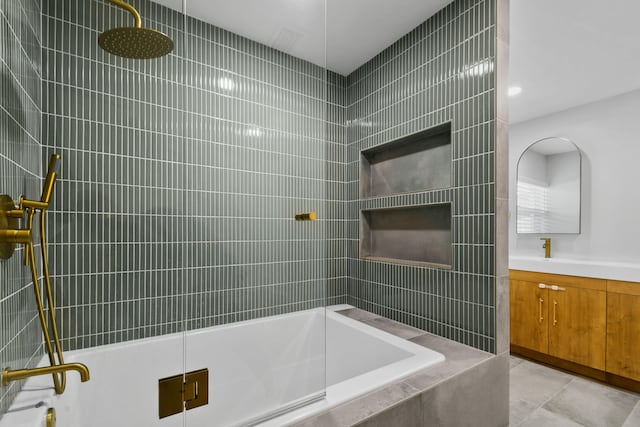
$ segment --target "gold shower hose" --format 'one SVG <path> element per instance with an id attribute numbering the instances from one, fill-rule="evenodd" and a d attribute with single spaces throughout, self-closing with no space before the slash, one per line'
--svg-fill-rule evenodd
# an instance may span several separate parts
<path id="1" fill-rule="evenodd" d="M 53 155 L 49 164 L 49 168 L 42 195 L 41 201 L 34 201 L 21 198 L 20 207 L 28 212 L 27 228 L 31 231 L 36 210 L 40 210 L 40 237 L 44 275 L 44 284 L 48 303 L 50 324 L 56 351 L 54 351 L 49 330 L 44 312 L 44 308 L 37 275 L 34 244 L 30 239 L 25 248 L 25 264 L 29 264 L 32 276 L 39 317 L 50 364 L 52 366 L 64 364 L 63 356 L 55 316 L 54 304 L 46 248 L 45 225 L 45 213 L 48 208 L 56 175 L 54 168 L 57 161 L 61 156 Z M 62 394 L 66 386 L 66 372 L 52 373 L 56 394 Z"/>

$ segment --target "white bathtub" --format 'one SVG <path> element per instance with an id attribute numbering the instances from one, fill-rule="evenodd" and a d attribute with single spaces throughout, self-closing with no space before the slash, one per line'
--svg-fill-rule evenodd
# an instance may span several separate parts
<path id="1" fill-rule="evenodd" d="M 84 362 L 91 370 L 91 381 L 82 384 L 76 372 L 67 373 L 67 389 L 62 396 L 53 396 L 50 376 L 29 379 L 7 414 L 0 419 L 0 427 L 44 427 L 46 407 L 56 407 L 59 427 L 175 427 L 184 426 L 202 427 L 258 424 L 265 427 L 280 427 L 320 412 L 375 389 L 387 383 L 444 360 L 440 354 L 333 312 L 350 306 L 335 306 L 326 310 L 318 309 L 238 323 L 195 331 L 66 353 L 65 362 Z M 158 379 L 204 368 L 209 368 L 209 404 L 162 420 L 158 419 Z M 271 413 L 275 407 L 288 413 L 264 422 L 265 413 Z M 310 403 L 292 411 L 287 411 L 291 406 Z"/>

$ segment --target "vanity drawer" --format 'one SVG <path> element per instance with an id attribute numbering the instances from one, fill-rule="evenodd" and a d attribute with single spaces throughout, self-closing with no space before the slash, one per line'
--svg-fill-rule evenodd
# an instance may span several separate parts
<path id="1" fill-rule="evenodd" d="M 541 283 L 548 285 L 567 286 L 600 291 L 607 291 L 607 280 L 594 278 L 546 273 L 535 272 L 520 270 L 509 270 L 509 276 L 510 280 L 520 280 L 532 282 Z"/>

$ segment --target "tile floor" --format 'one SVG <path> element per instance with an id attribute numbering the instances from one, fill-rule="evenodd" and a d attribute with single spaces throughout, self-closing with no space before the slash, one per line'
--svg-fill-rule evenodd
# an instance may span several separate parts
<path id="1" fill-rule="evenodd" d="M 625 391 L 528 361 L 511 355 L 510 382 L 510 427 L 640 427 L 640 394 Z"/>

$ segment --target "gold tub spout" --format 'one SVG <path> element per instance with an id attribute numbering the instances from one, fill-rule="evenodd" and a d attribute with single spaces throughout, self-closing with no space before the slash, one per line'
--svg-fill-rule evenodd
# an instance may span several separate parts
<path id="1" fill-rule="evenodd" d="M 9 385 L 11 382 L 24 379 L 35 376 L 60 373 L 72 370 L 77 371 L 80 375 L 82 383 L 83 382 L 89 381 L 90 377 L 89 369 L 84 364 L 78 363 L 70 363 L 66 364 L 63 364 L 52 366 L 28 369 L 12 370 L 5 369 L 2 373 L 2 384 L 5 386 Z"/>

